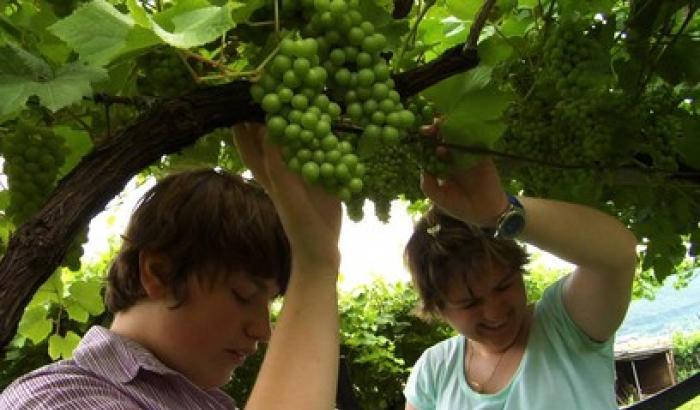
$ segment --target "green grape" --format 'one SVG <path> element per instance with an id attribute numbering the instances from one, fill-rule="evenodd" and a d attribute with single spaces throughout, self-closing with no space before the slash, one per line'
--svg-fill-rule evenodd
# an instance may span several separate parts
<path id="1" fill-rule="evenodd" d="M 386 38 L 376 32 L 374 25 L 361 14 L 358 0 L 303 0 L 298 7 L 282 6 L 291 10 L 301 10 L 306 23 L 300 30 L 301 37 L 287 37 L 280 42 L 278 54 L 272 59 L 258 83 L 251 87 L 251 96 L 267 113 L 267 123 L 272 142 L 282 145 L 283 156 L 289 167 L 299 173 L 310 183 L 320 185 L 346 202 L 355 204 L 355 215 L 362 216 L 361 205 L 366 198 L 386 205 L 399 195 L 411 191 L 410 198 L 421 195 L 417 184 L 422 158 L 417 150 L 402 142 L 407 134 L 416 130 L 423 120 L 419 113 L 406 110 L 391 78 L 389 66 L 380 54 L 386 45 Z M 391 162 L 392 151 L 385 156 L 374 156 L 371 151 L 375 149 L 379 151 L 390 149 L 402 152 L 400 160 L 392 163 L 395 170 L 389 172 L 391 178 L 377 177 L 378 168 L 372 162 Z M 363 132 L 356 134 L 335 132 L 331 124 L 339 120 L 363 127 Z M 399 170 L 411 164 L 411 177 L 406 180 Z M 363 146 L 372 148 L 361 155 L 359 151 Z M 390 186 L 388 182 L 397 182 L 398 189 Z"/>
<path id="2" fill-rule="evenodd" d="M 189 70 L 181 59 L 174 50 L 164 49 L 158 48 L 142 56 L 137 60 L 137 64 L 141 71 L 142 75 L 137 78 L 137 88 L 140 94 L 144 95 L 159 96 L 166 96 L 170 97 L 185 93 L 194 89 L 196 85 Z"/>
<path id="3" fill-rule="evenodd" d="M 10 200 L 7 211 L 16 225 L 22 224 L 41 207 L 54 187 L 59 169 L 65 162 L 66 150 L 64 138 L 54 133 L 51 128 L 35 126 L 20 119 L 16 124 L 14 131 L 3 136 L 4 170 L 8 180 Z"/>
<path id="4" fill-rule="evenodd" d="M 346 212 L 348 216 L 352 221 L 357 222 L 361 221 L 364 217 L 364 213 L 363 209 L 365 201 L 365 198 L 359 197 L 354 197 L 345 203 L 346 207 Z"/>

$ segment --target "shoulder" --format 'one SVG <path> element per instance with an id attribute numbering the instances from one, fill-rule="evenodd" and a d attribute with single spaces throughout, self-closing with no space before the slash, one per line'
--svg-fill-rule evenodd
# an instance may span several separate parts
<path id="1" fill-rule="evenodd" d="M 457 335 L 439 342 L 434 345 L 430 347 L 424 352 L 424 356 L 426 356 L 434 360 L 446 359 L 450 358 L 456 354 L 459 354 L 460 346 L 463 346 L 463 336 Z"/>
<path id="2" fill-rule="evenodd" d="M 458 362 L 464 345 L 464 336 L 457 335 L 437 343 L 426 349 L 416 363 L 413 371 L 427 372 L 435 376 L 446 372 L 453 363 Z"/>
<path id="3" fill-rule="evenodd" d="M 563 297 L 563 290 L 565 282 L 570 275 L 566 275 L 548 287 L 544 292 L 540 300 L 536 304 L 534 320 L 537 326 L 541 328 L 546 337 L 553 343 L 559 343 L 560 341 L 570 348 L 592 351 L 609 350 L 612 348 L 613 338 L 600 342 L 593 340 L 573 321 L 564 304 Z"/>
<path id="4" fill-rule="evenodd" d="M 21 409 L 63 409 L 67 410 L 88 408 L 117 409 L 133 409 L 137 408 L 129 397 L 122 392 L 114 383 L 78 367 L 72 360 L 66 360 L 48 365 L 31 372 L 16 380 L 5 389 L 0 396 L 0 408 L 8 410 Z"/>
<path id="5" fill-rule="evenodd" d="M 419 409 L 434 409 L 441 393 L 447 385 L 454 385 L 455 376 L 460 370 L 461 357 L 459 352 L 463 351 L 464 337 L 459 335 L 437 343 L 425 350 L 414 366 L 408 379 L 404 390 L 404 394 L 408 403 Z"/>

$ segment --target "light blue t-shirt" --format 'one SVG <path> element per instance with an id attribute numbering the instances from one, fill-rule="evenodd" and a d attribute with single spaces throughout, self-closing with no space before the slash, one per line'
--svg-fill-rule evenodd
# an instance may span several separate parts
<path id="1" fill-rule="evenodd" d="M 407 382 L 404 392 L 407 401 L 419 410 L 496 410 L 562 409 L 571 410 L 600 410 L 617 409 L 614 387 L 614 368 L 613 337 L 603 343 L 593 341 L 571 320 L 562 303 L 562 278 L 546 290 L 541 300 L 535 305 L 534 318 L 525 352 L 511 382 L 499 392 L 492 394 L 480 394 L 472 390 L 466 381 L 464 369 L 465 337 L 460 335 L 441 342 L 427 349 L 416 363 Z"/>

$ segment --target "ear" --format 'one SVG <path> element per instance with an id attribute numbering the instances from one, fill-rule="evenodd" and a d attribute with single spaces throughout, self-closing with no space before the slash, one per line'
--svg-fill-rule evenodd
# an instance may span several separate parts
<path id="1" fill-rule="evenodd" d="M 167 259 L 157 252 L 142 250 L 139 253 L 139 272 L 141 284 L 150 299 L 158 299 L 165 298 L 168 293 L 167 287 L 162 283 L 161 274 L 169 268 Z"/>

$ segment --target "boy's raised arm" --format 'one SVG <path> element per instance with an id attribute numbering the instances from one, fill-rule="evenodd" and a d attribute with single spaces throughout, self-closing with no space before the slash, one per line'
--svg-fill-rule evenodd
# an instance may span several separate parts
<path id="1" fill-rule="evenodd" d="M 320 188 L 310 186 L 283 164 L 279 148 L 264 142 L 266 127 L 256 124 L 242 124 L 235 127 L 235 143 L 243 160 L 274 202 L 289 240 L 292 253 L 292 271 L 282 310 L 274 330 L 259 374 L 246 406 L 247 409 L 271 409 L 275 408 L 327 410 L 334 407 L 336 390 L 339 349 L 339 328 L 336 284 L 340 260 L 338 245 L 341 223 L 340 200 Z"/>

